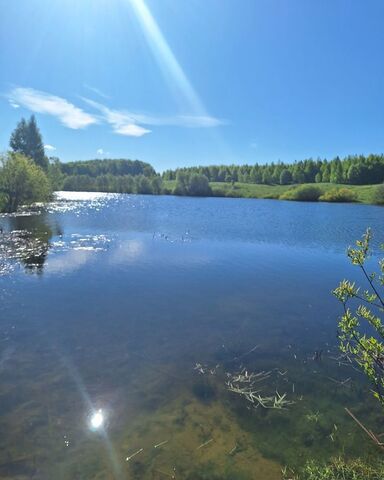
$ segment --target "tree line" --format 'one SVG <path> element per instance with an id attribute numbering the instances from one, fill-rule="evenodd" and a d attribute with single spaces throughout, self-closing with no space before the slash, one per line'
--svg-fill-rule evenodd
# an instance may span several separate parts
<path id="1" fill-rule="evenodd" d="M 218 165 L 181 168 L 166 171 L 161 175 L 148 163 L 137 160 L 121 159 L 97 159 L 64 163 L 55 157 L 48 158 L 45 154 L 43 139 L 33 115 L 29 120 L 21 119 L 11 136 L 10 143 L 11 150 L 1 157 L 0 172 L 0 211 L 14 212 L 20 205 L 49 200 L 53 192 L 58 190 L 77 191 L 93 191 L 147 194 L 168 194 L 194 196 L 210 196 L 218 193 L 217 188 L 213 192 L 211 182 L 263 184 L 271 185 L 278 184 L 283 185 L 311 183 L 327 183 L 361 185 L 384 183 L 384 155 L 365 155 L 348 156 L 342 159 L 337 157 L 329 161 L 325 159 L 309 159 L 292 163 L 273 163 L 265 165 Z"/>
<path id="2" fill-rule="evenodd" d="M 217 165 L 180 168 L 173 170 L 166 170 L 163 174 L 163 180 L 177 180 L 178 173 L 204 175 L 211 182 L 267 184 L 267 185 L 278 184 L 282 185 L 312 183 L 333 183 L 357 185 L 379 184 L 384 182 L 384 155 L 371 154 L 367 156 L 361 155 L 348 156 L 342 159 L 336 156 L 333 160 L 321 159 L 314 160 L 310 158 L 292 163 L 284 163 L 280 162 L 263 165 Z"/>
<path id="3" fill-rule="evenodd" d="M 162 189 L 162 179 L 150 164 L 138 160 L 120 159 L 98 159 L 83 161 L 77 161 L 65 163 L 60 162 L 58 158 L 50 158 L 50 170 L 54 185 L 55 190 L 76 191 L 94 191 L 124 193 L 160 194 Z"/>

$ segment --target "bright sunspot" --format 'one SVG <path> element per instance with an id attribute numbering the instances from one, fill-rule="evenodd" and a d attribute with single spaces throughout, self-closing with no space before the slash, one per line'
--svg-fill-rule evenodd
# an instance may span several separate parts
<path id="1" fill-rule="evenodd" d="M 104 422 L 104 415 L 102 410 L 100 409 L 97 411 L 96 411 L 91 415 L 90 420 L 90 427 L 94 430 L 100 429 L 103 426 Z"/>

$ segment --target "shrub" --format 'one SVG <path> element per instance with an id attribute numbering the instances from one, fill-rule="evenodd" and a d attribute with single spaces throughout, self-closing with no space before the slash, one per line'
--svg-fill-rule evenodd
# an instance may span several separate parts
<path id="1" fill-rule="evenodd" d="M 356 193 L 352 190 L 347 188 L 340 188 L 338 189 L 332 189 L 326 192 L 320 196 L 319 200 L 327 202 L 357 202 L 357 197 Z"/>
<path id="2" fill-rule="evenodd" d="M 15 212 L 20 206 L 49 200 L 52 192 L 50 183 L 44 171 L 31 160 L 23 155 L 18 153 L 9 153 L 1 158 L 0 179 L 0 206 L 3 211 L 10 212 Z"/>
<path id="3" fill-rule="evenodd" d="M 384 205 L 384 184 L 381 184 L 375 188 L 373 196 L 373 202 L 378 205 Z"/>
<path id="4" fill-rule="evenodd" d="M 176 180 L 176 184 L 173 190 L 174 195 L 201 196 L 212 196 L 212 190 L 209 184 L 208 179 L 205 175 L 193 173 L 192 175 L 182 172 L 178 172 Z"/>
<path id="5" fill-rule="evenodd" d="M 212 196 L 212 191 L 208 181 L 208 179 L 205 175 L 199 174 L 193 174 L 190 176 L 189 183 L 188 194 L 192 196 Z"/>
<path id="6" fill-rule="evenodd" d="M 272 193 L 268 193 L 266 194 L 261 198 L 266 199 L 273 199 L 275 200 L 280 198 L 278 194 Z M 259 197 L 254 197 L 257 198 Z"/>
<path id="7" fill-rule="evenodd" d="M 278 198 L 286 200 L 303 201 L 317 201 L 322 194 L 321 189 L 316 186 L 312 185 L 301 185 L 295 188 L 290 189 L 283 194 Z"/>

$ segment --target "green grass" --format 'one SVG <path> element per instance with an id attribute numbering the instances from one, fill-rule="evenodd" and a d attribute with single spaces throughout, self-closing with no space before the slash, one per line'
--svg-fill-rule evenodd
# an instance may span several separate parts
<path id="1" fill-rule="evenodd" d="M 253 184 L 241 183 L 237 182 L 233 185 L 229 183 L 217 182 L 212 182 L 210 183 L 214 196 L 230 197 L 251 198 L 278 199 L 282 195 L 289 190 L 297 187 L 299 185 L 275 185 Z M 307 185 L 316 185 L 323 192 L 340 188 L 347 188 L 354 192 L 357 196 L 357 201 L 359 202 L 368 204 L 373 203 L 373 197 L 377 185 L 350 185 L 327 183 L 321 183 L 319 184 L 304 184 Z M 175 181 L 164 181 L 164 186 L 171 191 L 175 185 Z"/>
<path id="2" fill-rule="evenodd" d="M 278 199 L 283 194 L 289 190 L 297 187 L 297 185 L 274 185 L 252 184 L 236 183 L 232 188 L 232 184 L 222 183 L 211 183 L 212 189 L 215 195 L 223 193 L 226 196 L 250 198 L 267 198 Z M 373 196 L 376 186 L 377 185 L 347 185 L 328 183 L 322 183 L 320 184 L 312 184 L 317 186 L 323 192 L 339 188 L 347 188 L 356 193 L 358 201 L 362 203 L 372 203 Z"/>
<path id="3" fill-rule="evenodd" d="M 325 465 L 318 464 L 315 462 L 309 462 L 299 474 L 292 476 L 291 472 L 286 472 L 283 476 L 285 480 L 367 480 L 383 480 L 384 476 L 384 463 L 373 463 L 369 461 L 365 461 L 358 459 L 353 461 L 347 462 L 339 458 L 337 458 Z"/>
<path id="4" fill-rule="evenodd" d="M 289 188 L 288 186 L 276 185 L 252 184 L 236 182 L 233 186 L 229 183 L 210 182 L 210 184 L 215 196 L 239 197 L 250 198 L 265 198 L 278 199 L 280 195 L 284 193 Z"/>

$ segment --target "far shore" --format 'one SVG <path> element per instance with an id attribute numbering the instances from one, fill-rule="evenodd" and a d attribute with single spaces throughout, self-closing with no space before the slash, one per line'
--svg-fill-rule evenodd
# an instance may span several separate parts
<path id="1" fill-rule="evenodd" d="M 341 189 L 345 189 L 352 192 L 356 196 L 353 201 L 348 199 L 338 200 L 337 199 L 331 200 L 301 200 L 304 201 L 318 201 L 334 203 L 350 203 L 377 204 L 374 200 L 375 189 L 380 185 L 351 185 L 327 183 L 314 184 L 272 185 L 243 183 L 237 182 L 233 184 L 224 182 L 210 182 L 212 193 L 211 197 L 238 198 L 261 199 L 290 200 L 294 199 L 284 198 L 284 194 L 302 186 L 312 186 L 318 188 L 323 193 L 337 191 Z M 163 191 L 160 195 L 173 195 L 172 192 L 175 186 L 176 181 L 163 181 Z M 101 192 L 93 191 L 87 193 L 121 193 L 119 192 Z M 134 194 L 134 192 L 127 194 Z"/>

